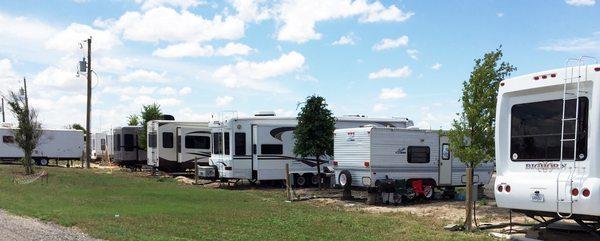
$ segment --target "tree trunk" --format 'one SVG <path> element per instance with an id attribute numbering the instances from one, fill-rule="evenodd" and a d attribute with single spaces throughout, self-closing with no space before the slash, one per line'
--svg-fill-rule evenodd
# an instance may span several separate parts
<path id="1" fill-rule="evenodd" d="M 472 166 L 468 166 L 466 169 L 467 180 L 466 187 L 466 193 L 465 202 L 466 210 L 465 229 L 467 231 L 471 231 L 472 229 L 472 218 L 473 198 L 473 170 Z"/>
<path id="2" fill-rule="evenodd" d="M 33 167 L 32 162 L 31 155 L 32 154 L 26 153 L 24 157 L 23 163 L 25 168 L 25 171 L 27 175 L 33 174 Z"/>
<path id="3" fill-rule="evenodd" d="M 322 179 L 321 175 L 321 171 L 320 164 L 321 166 L 320 156 L 318 156 L 316 157 L 317 163 L 317 171 L 318 181 L 319 179 L 318 184 L 318 189 L 321 190 L 322 188 L 322 184 L 320 183 L 322 183 L 321 179 Z"/>

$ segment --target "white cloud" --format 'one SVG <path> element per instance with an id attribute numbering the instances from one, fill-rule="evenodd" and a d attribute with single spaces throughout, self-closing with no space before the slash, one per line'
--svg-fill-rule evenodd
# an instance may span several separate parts
<path id="1" fill-rule="evenodd" d="M 230 105 L 234 98 L 230 96 L 220 96 L 215 99 L 215 103 L 217 107 L 222 107 Z"/>
<path id="2" fill-rule="evenodd" d="M 379 97 L 381 99 L 398 99 L 406 97 L 407 94 L 406 94 L 402 88 L 382 88 Z"/>
<path id="3" fill-rule="evenodd" d="M 397 48 L 402 46 L 403 47 L 408 45 L 409 40 L 408 36 L 404 35 L 396 39 L 393 39 L 385 38 L 381 40 L 376 44 L 373 46 L 373 50 L 379 51 L 387 49 Z"/>
<path id="4" fill-rule="evenodd" d="M 155 50 L 152 54 L 156 56 L 168 58 L 189 57 L 201 57 L 212 56 L 214 53 L 214 48 L 210 45 L 202 46 L 198 43 L 182 43 L 180 44 L 170 45 L 165 48 Z"/>
<path id="5" fill-rule="evenodd" d="M 500 12 L 496 14 L 498 18 L 499 17 L 500 18 L 504 16 L 504 15 L 505 14 Z"/>
<path id="6" fill-rule="evenodd" d="M 166 72 L 161 73 L 157 73 L 157 72 L 140 69 L 123 76 L 119 79 L 122 82 L 145 82 L 162 83 L 166 83 L 170 81 L 165 77 L 166 73 Z"/>
<path id="7" fill-rule="evenodd" d="M 184 87 L 179 90 L 179 95 L 181 95 L 181 96 L 190 94 L 192 91 L 193 90 L 189 87 Z"/>
<path id="8" fill-rule="evenodd" d="M 551 40 L 539 48 L 546 51 L 567 52 L 600 52 L 600 32 L 596 32 L 590 37 L 585 37 Z"/>
<path id="9" fill-rule="evenodd" d="M 246 22 L 259 22 L 271 18 L 271 9 L 265 4 L 269 2 L 265 0 L 230 0 L 231 5 L 235 8 L 238 13 L 237 17 Z"/>
<path id="10" fill-rule="evenodd" d="M 0 83 L 3 83 L 0 86 L 0 95 L 8 95 L 8 91 L 17 91 L 20 86 L 19 80 L 23 77 L 18 76 L 14 69 L 13 70 L 12 61 L 8 59 L 0 59 Z"/>
<path id="11" fill-rule="evenodd" d="M 201 16 L 195 14 L 187 11 L 178 12 L 173 9 L 162 7 L 158 7 L 149 10 L 143 13 L 135 12 L 128 12 L 121 16 L 115 23 L 114 28 L 118 31 L 122 31 L 124 38 L 131 40 L 153 42 L 163 41 L 172 42 L 200 42 L 221 39 L 229 40 L 238 39 L 244 36 L 244 31 L 245 25 L 243 21 L 234 16 L 226 16 L 216 15 L 211 19 L 206 19 Z"/>
<path id="12" fill-rule="evenodd" d="M 332 45 L 354 45 L 355 43 L 353 36 L 351 34 L 349 35 L 341 36 L 340 39 L 337 40 L 332 43 Z"/>
<path id="13" fill-rule="evenodd" d="M 411 75 L 412 71 L 408 66 L 405 66 L 394 70 L 387 68 L 382 69 L 376 72 L 373 72 L 368 75 L 369 79 L 390 78 L 405 78 Z"/>
<path id="14" fill-rule="evenodd" d="M 92 50 L 111 50 L 114 46 L 122 44 L 118 37 L 118 36 L 109 30 L 98 30 L 86 25 L 75 23 L 73 23 L 64 30 L 56 34 L 45 43 L 46 48 L 55 50 L 59 50 L 69 52 L 74 52 L 81 51 L 78 45 L 91 36 L 92 36 Z M 84 43 L 84 48 L 87 48 L 86 44 Z"/>
<path id="15" fill-rule="evenodd" d="M 431 65 L 431 69 L 438 70 L 442 67 L 442 64 L 438 63 L 435 63 L 432 67 Z"/>
<path id="16" fill-rule="evenodd" d="M 414 14 L 411 12 L 405 12 L 399 9 L 394 5 L 386 7 L 378 1 L 369 4 L 366 0 L 325 0 L 321 1 L 307 0 L 286 0 L 275 8 L 276 14 L 276 18 L 283 23 L 277 34 L 277 39 L 283 41 L 290 41 L 300 43 L 321 38 L 321 34 L 315 31 L 315 26 L 317 22 L 359 16 L 359 22 L 369 22 L 367 23 L 384 21 L 397 22 L 404 22 Z"/>
<path id="17" fill-rule="evenodd" d="M 226 65 L 219 68 L 212 74 L 214 78 L 223 82 L 225 86 L 230 88 L 245 87 L 255 89 L 259 89 L 274 88 L 274 86 L 266 86 L 261 82 L 263 80 L 300 70 L 304 64 L 305 60 L 304 56 L 296 52 L 293 51 L 287 54 L 283 54 L 280 58 L 268 61 L 260 62 L 240 61 L 233 65 Z"/>
<path id="18" fill-rule="evenodd" d="M 84 82 L 83 78 L 77 78 L 74 70 L 69 71 L 69 69 L 66 69 L 60 66 L 50 66 L 40 72 L 36 74 L 33 80 L 36 85 L 43 86 L 51 87 L 64 90 L 67 89 L 76 89 L 84 86 Z"/>
<path id="19" fill-rule="evenodd" d="M 139 86 L 134 87 L 130 86 L 125 87 L 116 85 L 109 85 L 102 89 L 101 93 L 105 94 L 109 94 L 120 95 L 123 100 L 129 99 L 133 96 L 142 95 L 151 95 L 156 91 L 157 87 Z"/>
<path id="20" fill-rule="evenodd" d="M 205 1 L 193 0 L 135 0 L 136 3 L 141 4 L 142 4 L 141 9 L 146 10 L 158 7 L 165 7 L 167 6 L 180 8 L 184 10 L 186 10 L 189 8 L 207 4 Z"/>
<path id="21" fill-rule="evenodd" d="M 101 57 L 99 58 L 94 60 L 94 62 L 93 66 L 94 70 L 99 72 L 118 73 L 125 71 L 130 63 L 130 61 L 125 59 L 121 59 L 109 57 Z"/>
<path id="22" fill-rule="evenodd" d="M 374 112 L 378 112 L 387 110 L 390 108 L 386 105 L 381 103 L 377 103 L 372 107 L 374 108 L 372 108 Z"/>
<path id="23" fill-rule="evenodd" d="M 254 49 L 244 44 L 238 43 L 232 43 L 230 42 L 223 47 L 218 49 L 216 53 L 217 55 L 224 56 L 244 55 L 248 55 L 250 52 L 254 51 Z"/>
<path id="24" fill-rule="evenodd" d="M 591 6 L 595 5 L 595 0 L 567 0 L 565 1 L 568 5 L 577 6 Z"/>
<path id="25" fill-rule="evenodd" d="M 162 106 L 168 107 L 173 106 L 177 106 L 181 104 L 181 100 L 174 98 L 164 98 L 156 99 L 152 97 L 144 95 L 140 95 L 142 96 L 138 96 L 133 99 L 133 103 L 137 105 L 147 105 L 149 104 L 156 103 Z"/>
<path id="26" fill-rule="evenodd" d="M 416 55 L 420 52 L 419 51 L 415 49 L 407 49 L 406 51 L 407 53 L 411 59 L 418 60 L 418 55 Z"/>
<path id="27" fill-rule="evenodd" d="M 167 87 L 169 86 L 161 88 L 158 90 L 158 94 L 163 95 L 173 95 L 177 94 L 177 90 L 171 87 Z"/>

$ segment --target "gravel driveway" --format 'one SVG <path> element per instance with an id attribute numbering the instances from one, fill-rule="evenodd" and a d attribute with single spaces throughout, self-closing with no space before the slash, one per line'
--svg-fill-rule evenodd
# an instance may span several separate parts
<path id="1" fill-rule="evenodd" d="M 0 211 L 0 240 L 28 241 L 33 240 L 42 240 L 46 241 L 63 240 L 99 240 L 91 238 L 85 234 L 73 228 L 68 228 L 60 226 L 56 224 L 47 223 L 30 218 L 26 218 L 13 215 L 1 210 Z"/>

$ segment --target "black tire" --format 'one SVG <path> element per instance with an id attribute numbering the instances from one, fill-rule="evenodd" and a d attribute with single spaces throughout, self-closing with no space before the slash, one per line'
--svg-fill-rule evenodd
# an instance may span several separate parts
<path id="1" fill-rule="evenodd" d="M 38 161 L 39 165 L 42 166 L 48 166 L 49 162 L 50 161 L 46 158 L 40 158 Z"/>
<path id="2" fill-rule="evenodd" d="M 343 189 L 350 189 L 352 185 L 352 176 L 348 170 L 345 170 L 341 171 L 338 177 L 338 181 L 340 185 Z"/>
<path id="3" fill-rule="evenodd" d="M 309 180 L 310 185 L 315 187 L 318 186 L 319 182 L 319 175 L 315 174 L 316 175 L 310 174 L 305 174 L 306 179 Z"/>
<path id="4" fill-rule="evenodd" d="M 303 175 L 294 174 L 294 185 L 297 187 L 305 187 L 308 183 L 308 182 L 307 178 Z"/>

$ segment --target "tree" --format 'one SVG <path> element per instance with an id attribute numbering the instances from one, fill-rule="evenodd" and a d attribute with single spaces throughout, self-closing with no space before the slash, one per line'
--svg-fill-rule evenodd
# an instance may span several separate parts
<path id="1" fill-rule="evenodd" d="M 147 122 L 151 120 L 157 120 L 162 118 L 162 113 L 160 109 L 160 105 L 154 103 L 150 105 L 144 105 L 141 112 L 140 117 L 141 117 L 143 130 L 139 135 L 138 137 L 139 143 L 140 148 L 145 149 L 146 149 L 147 141 Z"/>
<path id="2" fill-rule="evenodd" d="M 506 62 L 501 62 L 503 55 L 501 47 L 485 54 L 483 59 L 475 59 L 475 65 L 468 81 L 463 82 L 463 94 L 460 100 L 462 103 L 462 113 L 458 114 L 458 118 L 453 121 L 452 128 L 448 133 L 450 144 L 450 149 L 455 157 L 460 158 L 461 161 L 467 165 L 467 178 L 466 213 L 465 228 L 471 231 L 472 213 L 472 207 L 474 203 L 472 199 L 473 168 L 477 167 L 480 163 L 493 160 L 494 156 L 494 143 L 496 104 L 497 94 L 500 82 L 510 75 L 517 68 Z"/>
<path id="3" fill-rule="evenodd" d="M 139 117 L 137 115 L 133 114 L 129 116 L 128 117 L 128 126 L 138 126 L 139 124 Z"/>
<path id="4" fill-rule="evenodd" d="M 81 125 L 77 123 L 75 123 L 66 127 L 69 129 L 78 130 L 84 131 L 83 132 L 85 133 L 86 132 L 84 127 Z"/>
<path id="5" fill-rule="evenodd" d="M 34 173 L 33 166 L 32 154 L 37 145 L 42 134 L 41 125 L 37 120 L 37 113 L 34 109 L 30 109 L 28 105 L 27 95 L 25 89 L 20 89 L 20 93 L 24 93 L 24 98 L 16 92 L 10 91 L 10 97 L 8 101 L 9 108 L 13 113 L 18 122 L 18 128 L 13 130 L 14 140 L 19 147 L 23 150 L 24 156 L 22 159 L 22 163 L 25 168 L 25 173 L 29 175 Z"/>
<path id="6" fill-rule="evenodd" d="M 311 156 L 316 157 L 317 172 L 320 180 L 321 180 L 321 158 L 324 155 L 333 153 L 333 136 L 335 128 L 335 119 L 332 115 L 332 112 L 328 109 L 324 98 L 316 95 L 313 95 L 308 97 L 297 118 L 298 124 L 294 131 L 295 139 L 294 154 L 303 158 Z M 321 188 L 321 182 L 319 180 L 319 188 Z"/>

